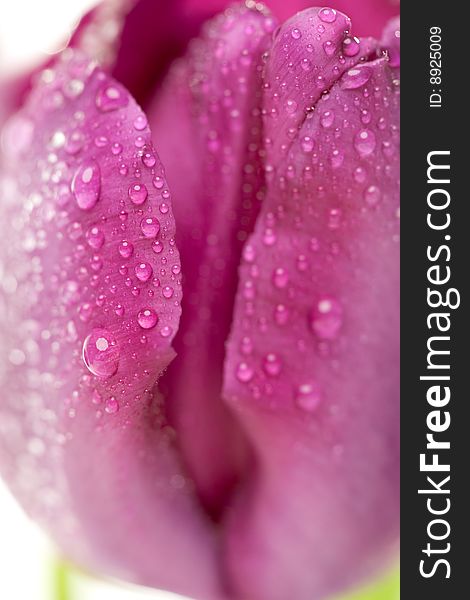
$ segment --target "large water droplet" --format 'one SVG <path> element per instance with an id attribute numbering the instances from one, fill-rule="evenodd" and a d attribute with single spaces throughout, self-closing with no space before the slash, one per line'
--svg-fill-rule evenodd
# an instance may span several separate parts
<path id="1" fill-rule="evenodd" d="M 352 57 L 356 56 L 359 52 L 360 48 L 360 42 L 359 38 L 355 37 L 351 37 L 347 36 L 343 42 L 343 54 L 348 57 Z"/>
<path id="2" fill-rule="evenodd" d="M 91 210 L 95 205 L 99 198 L 101 182 L 101 175 L 99 166 L 95 161 L 91 160 L 83 163 L 77 170 L 73 179 L 71 188 L 79 208 L 83 210 Z"/>
<path id="3" fill-rule="evenodd" d="M 318 15 L 320 19 L 321 20 L 326 23 L 334 23 L 337 17 L 337 14 L 335 10 L 330 8 L 323 8 L 319 11 Z"/>
<path id="4" fill-rule="evenodd" d="M 149 263 L 143 262 L 135 266 L 135 274 L 139 281 L 144 282 L 148 281 L 152 275 L 153 271 L 152 267 Z"/>
<path id="5" fill-rule="evenodd" d="M 254 377 L 254 371 L 246 362 L 242 362 L 237 365 L 236 371 L 236 376 L 239 381 L 243 383 L 247 383 Z"/>
<path id="6" fill-rule="evenodd" d="M 117 85 L 108 83 L 102 86 L 98 91 L 96 95 L 95 102 L 98 109 L 103 112 L 109 112 L 127 106 L 128 102 L 128 94 L 124 89 Z"/>
<path id="7" fill-rule="evenodd" d="M 360 68 L 355 68 L 348 70 L 342 78 L 340 84 L 343 89 L 355 89 L 359 88 L 369 81 L 372 73 L 371 69 L 367 67 Z"/>
<path id="8" fill-rule="evenodd" d="M 140 311 L 137 316 L 137 320 L 140 327 L 147 330 L 153 328 L 158 322 L 158 315 L 154 310 L 149 308 L 145 308 Z"/>
<path id="9" fill-rule="evenodd" d="M 119 347 L 116 340 L 111 332 L 103 328 L 96 328 L 88 335 L 83 344 L 82 355 L 83 361 L 90 372 L 97 377 L 106 378 L 115 374 L 118 368 L 120 355 Z"/>
<path id="10" fill-rule="evenodd" d="M 128 194 L 132 202 L 136 205 L 140 205 L 144 203 L 147 198 L 148 194 L 147 187 L 143 184 L 135 183 L 130 186 L 128 190 Z"/>
<path id="11" fill-rule="evenodd" d="M 160 224 L 158 220 L 154 217 L 147 217 L 142 220 L 140 225 L 143 235 L 148 238 L 153 238 L 157 236 L 160 230 Z"/>

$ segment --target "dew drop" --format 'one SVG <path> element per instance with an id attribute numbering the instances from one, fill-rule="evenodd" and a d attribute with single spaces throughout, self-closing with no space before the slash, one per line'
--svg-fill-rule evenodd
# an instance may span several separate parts
<path id="1" fill-rule="evenodd" d="M 330 57 L 334 55 L 336 51 L 336 47 L 334 43 L 331 41 L 327 41 L 323 44 L 323 48 L 326 55 Z"/>
<path id="2" fill-rule="evenodd" d="M 125 240 L 124 240 L 119 243 L 118 250 L 120 255 L 124 258 L 128 258 L 132 256 L 134 249 L 133 244 Z"/>
<path id="3" fill-rule="evenodd" d="M 285 107 L 286 112 L 289 114 L 294 114 L 297 110 L 297 108 L 298 106 L 296 101 L 292 99 L 288 99 L 286 102 Z"/>
<path id="4" fill-rule="evenodd" d="M 160 230 L 160 224 L 158 220 L 154 217 L 148 217 L 141 220 L 140 227 L 142 232 L 145 237 L 149 238 L 153 238 L 157 236 Z"/>
<path id="5" fill-rule="evenodd" d="M 160 335 L 165 338 L 169 337 L 172 333 L 173 331 L 171 327 L 169 326 L 163 326 L 160 331 Z"/>
<path id="6" fill-rule="evenodd" d="M 97 91 L 95 102 L 98 109 L 102 112 L 109 112 L 127 106 L 128 102 L 128 95 L 123 89 L 113 84 L 106 84 Z"/>
<path id="7" fill-rule="evenodd" d="M 347 36 L 343 42 L 343 54 L 348 57 L 352 57 L 356 56 L 359 52 L 360 48 L 360 42 L 359 38 L 355 37 Z"/>
<path id="8" fill-rule="evenodd" d="M 89 303 L 84 303 L 80 305 L 78 309 L 78 313 L 79 317 L 82 322 L 87 322 L 90 320 L 93 310 L 93 306 Z"/>
<path id="9" fill-rule="evenodd" d="M 162 290 L 162 294 L 166 299 L 170 299 L 173 295 L 174 293 L 174 289 L 170 286 L 164 286 Z"/>
<path id="10" fill-rule="evenodd" d="M 315 412 L 321 401 L 321 395 L 319 387 L 316 383 L 308 382 L 309 383 L 304 383 L 298 386 L 295 391 L 295 401 L 298 407 L 303 410 L 309 412 Z"/>
<path id="11" fill-rule="evenodd" d="M 278 304 L 275 308 L 274 314 L 274 318 L 277 324 L 280 325 L 284 325 L 288 322 L 290 313 L 289 312 L 288 308 L 284 305 L 282 304 Z"/>
<path id="12" fill-rule="evenodd" d="M 365 170 L 364 168 L 359 166 L 354 171 L 353 175 L 356 182 L 360 183 L 364 183 L 366 179 L 367 175 Z"/>
<path id="13" fill-rule="evenodd" d="M 297 40 L 301 38 L 302 36 L 302 35 L 301 31 L 297 28 L 293 28 L 291 32 L 291 35 L 293 39 Z"/>
<path id="14" fill-rule="evenodd" d="M 356 68 L 349 69 L 341 79 L 340 86 L 344 89 L 356 89 L 361 87 L 367 83 L 371 76 L 372 72 L 370 68 L 366 67 Z"/>
<path id="15" fill-rule="evenodd" d="M 91 210 L 97 202 L 99 197 L 101 184 L 101 175 L 99 166 L 95 161 L 91 160 L 83 163 L 77 170 L 73 179 L 71 188 L 79 208 L 83 210 Z"/>
<path id="16" fill-rule="evenodd" d="M 356 150 L 361 157 L 365 157 L 370 155 L 374 152 L 376 145 L 376 138 L 374 133 L 370 130 L 366 129 L 362 129 L 355 135 L 354 140 L 354 146 Z"/>
<path id="17" fill-rule="evenodd" d="M 156 240 L 152 242 L 152 249 L 156 254 L 160 254 L 163 250 L 163 245 L 160 240 Z"/>
<path id="18" fill-rule="evenodd" d="M 111 151 L 113 155 L 118 155 L 122 152 L 123 148 L 121 144 L 117 142 L 114 142 L 111 147 Z"/>
<path id="19" fill-rule="evenodd" d="M 322 127 L 327 128 L 331 127 L 334 121 L 334 113 L 331 111 L 325 111 L 321 117 L 320 122 L 322 126 Z"/>
<path id="20" fill-rule="evenodd" d="M 380 202 L 381 196 L 381 192 L 379 188 L 375 185 L 371 185 L 365 190 L 364 195 L 365 202 L 370 206 L 374 206 Z"/>
<path id="21" fill-rule="evenodd" d="M 106 400 L 104 409 L 106 413 L 110 414 L 114 414 L 118 412 L 120 408 L 119 403 L 115 397 L 111 396 L 110 398 Z"/>
<path id="22" fill-rule="evenodd" d="M 268 353 L 264 358 L 263 363 L 263 369 L 266 374 L 272 377 L 275 377 L 279 375 L 282 369 L 282 363 L 280 359 L 276 354 L 272 353 Z"/>
<path id="23" fill-rule="evenodd" d="M 243 383 L 248 383 L 254 377 L 254 371 L 246 362 L 242 362 L 237 365 L 236 371 L 236 376 L 239 381 Z"/>
<path id="24" fill-rule="evenodd" d="M 337 15 L 336 11 L 334 9 L 328 8 L 323 8 L 319 11 L 318 15 L 320 19 L 321 20 L 326 23 L 332 23 L 336 21 Z"/>
<path id="25" fill-rule="evenodd" d="M 272 279 L 273 283 L 276 287 L 281 289 L 286 287 L 288 283 L 289 279 L 288 275 L 285 269 L 281 267 L 279 267 L 274 270 Z"/>
<path id="26" fill-rule="evenodd" d="M 142 161 L 145 166 L 149 168 L 152 168 L 156 163 L 156 159 L 155 155 L 152 151 L 148 150 L 147 149 L 142 156 Z"/>
<path id="27" fill-rule="evenodd" d="M 83 344 L 82 355 L 83 361 L 90 372 L 97 377 L 106 378 L 115 374 L 118 368 L 120 355 L 119 347 L 115 338 L 108 330 L 101 328 L 94 329 L 86 338 Z"/>
<path id="28" fill-rule="evenodd" d="M 133 126 L 134 124 L 134 128 L 138 131 L 142 131 L 146 128 L 148 123 L 146 117 L 143 115 L 139 115 L 134 121 Z"/>
<path id="29" fill-rule="evenodd" d="M 152 309 L 146 308 L 139 311 L 137 317 L 137 321 L 139 325 L 142 329 L 147 329 L 145 330 L 152 329 L 158 322 L 158 314 Z"/>
<path id="30" fill-rule="evenodd" d="M 147 282 L 150 278 L 152 276 L 153 272 L 152 266 L 149 263 L 143 262 L 136 265 L 135 270 L 135 274 L 139 281 L 143 282 Z"/>
<path id="31" fill-rule="evenodd" d="M 144 203 L 147 198 L 148 194 L 147 187 L 143 184 L 135 183 L 130 186 L 128 190 L 128 194 L 132 202 L 136 205 L 140 205 Z"/>
<path id="32" fill-rule="evenodd" d="M 92 226 L 87 230 L 86 235 L 86 239 L 89 246 L 94 249 L 97 250 L 101 249 L 104 243 L 105 239 L 104 233 L 96 226 Z"/>
<path id="33" fill-rule="evenodd" d="M 341 328 L 343 320 L 343 312 L 341 304 L 335 299 L 326 295 L 318 301 L 312 310 L 310 316 L 310 326 L 319 339 L 324 340 L 332 340 L 336 338 Z"/>
<path id="34" fill-rule="evenodd" d="M 301 147 L 304 153 L 311 153 L 314 147 L 314 143 L 313 139 L 309 136 L 304 136 L 301 140 Z"/>

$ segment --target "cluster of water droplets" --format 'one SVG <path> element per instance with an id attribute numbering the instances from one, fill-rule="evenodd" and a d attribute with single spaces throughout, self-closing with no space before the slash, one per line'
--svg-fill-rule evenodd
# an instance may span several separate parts
<path id="1" fill-rule="evenodd" d="M 264 145 L 267 150 L 265 172 L 268 186 L 267 203 L 253 238 L 244 246 L 242 278 L 239 288 L 238 314 L 234 330 L 240 333 L 233 376 L 251 395 L 275 407 L 291 402 L 304 412 L 316 412 L 326 396 L 315 373 L 338 368 L 338 354 L 348 317 L 347 305 L 334 282 L 334 269 L 342 269 L 350 251 L 344 250 L 352 231 L 389 216 L 386 243 L 396 244 L 398 227 L 398 104 L 399 84 L 398 73 L 387 65 L 387 56 L 370 55 L 366 44 L 349 33 L 349 26 L 339 37 L 333 28 L 339 16 L 334 9 L 324 8 L 310 18 L 311 27 L 307 30 L 299 25 L 285 26 L 275 33 L 276 52 L 284 54 L 283 60 L 266 54 L 267 73 L 272 78 L 264 83 L 265 99 L 263 112 L 267 129 Z M 276 132 L 285 129 L 285 144 L 275 147 Z M 270 71 L 272 65 L 288 65 L 280 74 Z M 396 194 L 390 195 L 389 189 L 396 189 Z M 309 105 L 309 97 L 316 99 Z"/>
<path id="2" fill-rule="evenodd" d="M 171 198 L 150 139 L 146 117 L 133 106 L 127 91 L 73 51 L 66 51 L 55 68 L 44 71 L 32 96 L 33 113 L 27 110 L 12 120 L 2 137 L 5 154 L 30 168 L 29 178 L 16 177 L 9 196 L 21 198 L 22 206 L 12 200 L 11 218 L 16 237 L 9 249 L 16 259 L 7 263 L 10 283 L 20 301 L 22 312 L 36 325 L 34 339 L 18 339 L 10 353 L 9 364 L 15 367 L 30 363 L 30 356 L 21 349 L 28 345 L 40 348 L 43 372 L 57 373 L 57 384 L 64 387 L 64 411 L 70 417 L 75 417 L 81 402 L 93 396 L 93 404 L 103 404 L 104 413 L 115 414 L 127 399 L 126 393 L 150 376 L 145 355 L 168 343 L 177 321 L 181 292 L 180 265 L 174 239 L 174 226 L 169 206 Z M 79 382 L 72 372 L 81 364 L 86 371 Z M 28 257 L 22 268 L 17 267 L 19 255 Z M 136 342 L 143 350 L 144 360 L 135 350 Z M 44 112 L 43 118 L 38 118 L 34 111 Z M 97 418 L 104 414 L 100 407 Z"/>

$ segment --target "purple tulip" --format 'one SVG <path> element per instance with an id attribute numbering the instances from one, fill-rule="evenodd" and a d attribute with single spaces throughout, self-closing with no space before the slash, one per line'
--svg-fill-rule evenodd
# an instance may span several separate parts
<path id="1" fill-rule="evenodd" d="M 3 128 L 1 166 L 0 331 L 1 337 L 0 470 L 16 496 L 73 561 L 94 571 L 208 600 L 310 600 L 324 598 L 370 575 L 392 556 L 396 546 L 399 510 L 398 329 L 399 25 L 389 24 L 381 41 L 356 37 L 349 18 L 331 8 L 309 8 L 284 21 L 287 3 L 273 2 L 274 16 L 254 1 L 230 8 L 199 26 L 225 3 L 139 1 L 132 9 L 128 2 L 105 3 L 84 18 L 67 50 L 34 77 L 21 109 L 15 110 L 31 79 L 14 82 L 3 94 L 12 112 Z M 354 9 L 361 28 L 375 34 L 395 8 L 345 0 L 336 4 Z"/>

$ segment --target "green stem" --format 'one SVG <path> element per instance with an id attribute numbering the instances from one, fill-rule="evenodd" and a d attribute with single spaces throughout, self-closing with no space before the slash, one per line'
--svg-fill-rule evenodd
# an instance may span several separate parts
<path id="1" fill-rule="evenodd" d="M 73 600 L 73 596 L 70 589 L 69 569 L 67 564 L 58 558 L 54 561 L 52 577 L 53 591 L 53 600 Z"/>

